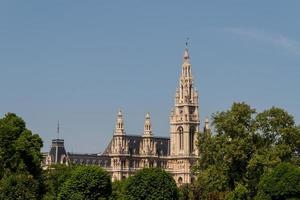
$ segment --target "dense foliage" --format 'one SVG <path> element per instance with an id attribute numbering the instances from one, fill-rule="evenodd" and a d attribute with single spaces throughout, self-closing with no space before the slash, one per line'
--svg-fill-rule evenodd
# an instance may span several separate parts
<path id="1" fill-rule="evenodd" d="M 125 199 L 132 200 L 137 200 L 141 199 L 146 200 L 154 199 L 161 200 L 175 200 L 179 198 L 179 194 L 178 189 L 174 180 L 170 174 L 161 169 L 155 168 L 146 168 L 139 171 L 135 176 L 129 177 L 125 185 Z"/>
<path id="2" fill-rule="evenodd" d="M 44 179 L 46 190 L 47 191 L 44 197 L 44 200 L 54 200 L 58 199 L 58 194 L 62 187 L 62 186 L 66 180 L 70 177 L 71 173 L 74 168 L 69 166 L 56 164 L 51 166 L 46 170 L 44 172 Z"/>
<path id="3" fill-rule="evenodd" d="M 198 188 L 197 190 L 200 194 L 201 199 L 251 199 L 256 196 L 261 176 L 269 169 L 273 168 L 282 162 L 289 162 L 295 164 L 299 164 L 300 142 L 300 129 L 296 125 L 292 116 L 285 111 L 274 107 L 259 113 L 245 103 L 234 103 L 229 111 L 219 112 L 213 115 L 213 123 L 215 130 L 215 134 L 211 134 L 210 130 L 200 134 L 199 139 L 199 148 L 200 156 L 198 165 L 195 171 L 198 175 Z"/>
<path id="4" fill-rule="evenodd" d="M 59 195 L 59 199 L 64 200 L 80 200 L 82 199 L 97 200 L 101 198 L 106 199 L 110 197 L 112 190 L 111 182 L 110 177 L 107 172 L 99 167 L 95 166 L 80 166 L 75 168 L 72 172 L 70 176 L 64 183 L 61 188 Z"/>
<path id="5" fill-rule="evenodd" d="M 270 171 L 263 175 L 260 181 L 258 188 L 258 194 L 256 199 L 259 200 L 269 200 L 294 199 L 292 200 L 300 199 L 300 168 L 290 164 L 286 163 L 282 163 L 274 169 Z"/>
<path id="6" fill-rule="evenodd" d="M 41 197 L 40 193 L 39 182 L 38 181 L 34 179 L 32 175 L 26 174 L 17 173 L 8 176 L 4 176 L 1 181 L 1 186 L 0 199 L 3 200 L 31 200 L 40 199 Z"/>
<path id="7" fill-rule="evenodd" d="M 44 191 L 42 181 L 42 170 L 41 166 L 42 156 L 41 151 L 42 141 L 38 134 L 32 134 L 32 132 L 26 128 L 26 125 L 23 119 L 12 113 L 7 113 L 4 118 L 0 119 L 0 195 L 0 199 L 40 199 Z"/>
<path id="8" fill-rule="evenodd" d="M 119 181 L 117 180 L 112 183 L 112 193 L 110 199 L 113 200 L 125 200 L 125 189 L 126 183 L 128 179 L 126 179 Z"/>

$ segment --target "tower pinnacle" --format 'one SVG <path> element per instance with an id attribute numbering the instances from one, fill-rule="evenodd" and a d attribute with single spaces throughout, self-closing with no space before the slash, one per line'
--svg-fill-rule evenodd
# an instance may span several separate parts
<path id="1" fill-rule="evenodd" d="M 189 54 L 188 49 L 186 46 L 184 53 L 184 57 L 182 58 L 184 58 L 184 62 L 189 62 Z"/>
<path id="2" fill-rule="evenodd" d="M 188 46 L 189 38 L 187 38 L 186 43 L 184 54 L 184 58 L 183 56 L 184 59 L 184 62 L 189 62 L 189 57 Z"/>
<path id="3" fill-rule="evenodd" d="M 152 136 L 152 129 L 150 117 L 150 113 L 148 112 L 146 115 L 145 119 L 144 132 L 144 136 Z"/>
<path id="4" fill-rule="evenodd" d="M 116 126 L 115 133 L 113 134 L 118 135 L 125 135 L 124 126 L 124 122 L 123 115 L 121 110 L 120 109 L 117 115 Z"/>

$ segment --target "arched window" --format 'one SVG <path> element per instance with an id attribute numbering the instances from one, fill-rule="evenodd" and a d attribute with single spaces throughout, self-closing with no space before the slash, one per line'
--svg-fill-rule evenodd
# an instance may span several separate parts
<path id="1" fill-rule="evenodd" d="M 179 138 L 179 149 L 182 150 L 183 148 L 183 129 L 181 126 L 178 128 Z"/>
<path id="2" fill-rule="evenodd" d="M 190 137 L 190 152 L 191 154 L 194 150 L 194 143 L 195 131 L 195 127 L 191 126 L 190 129 L 190 135 L 189 133 Z"/>
<path id="3" fill-rule="evenodd" d="M 178 180 L 178 184 L 181 185 L 183 181 L 182 177 L 179 177 Z"/>

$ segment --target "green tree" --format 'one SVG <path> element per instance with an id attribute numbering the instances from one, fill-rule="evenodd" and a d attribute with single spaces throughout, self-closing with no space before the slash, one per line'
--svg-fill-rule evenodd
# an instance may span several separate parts
<path id="1" fill-rule="evenodd" d="M 296 166 L 289 163 L 282 163 L 272 170 L 270 170 L 263 175 L 260 181 L 259 186 L 258 193 L 255 199 L 260 200 L 275 200 L 300 199 L 300 167 Z"/>
<path id="2" fill-rule="evenodd" d="M 33 200 L 40 199 L 39 189 L 39 182 L 33 178 L 33 176 L 27 173 L 22 174 L 18 173 L 10 175 L 5 175 L 2 179 L 0 183 L 1 192 L 0 193 L 0 199 L 3 200 Z"/>
<path id="3" fill-rule="evenodd" d="M 99 167 L 95 166 L 80 166 L 75 168 L 72 172 L 70 177 L 66 181 L 61 188 L 59 195 L 59 199 L 64 200 L 83 200 L 81 199 L 97 200 L 101 198 L 108 199 L 112 191 L 112 187 L 110 177 L 106 171 Z"/>
<path id="4" fill-rule="evenodd" d="M 69 166 L 57 164 L 51 166 L 46 170 L 44 172 L 44 180 L 46 188 L 46 193 L 44 197 L 44 200 L 53 200 L 58 199 L 58 195 L 64 182 L 69 178 L 73 169 L 74 168 Z"/>
<path id="5" fill-rule="evenodd" d="M 179 199 L 182 200 L 188 200 L 192 197 L 190 197 L 190 193 L 191 189 L 189 184 L 184 184 L 179 187 L 180 197 Z"/>
<path id="6" fill-rule="evenodd" d="M 129 177 L 126 183 L 125 188 L 125 199 L 136 200 L 144 199 L 145 200 L 151 199 L 164 200 L 164 199 L 169 200 L 175 200 L 179 198 L 179 194 L 178 189 L 174 180 L 170 174 L 161 169 L 157 168 L 146 168 L 139 171 L 136 175 Z"/>
<path id="7" fill-rule="evenodd" d="M 112 193 L 110 199 L 113 200 L 126 200 L 125 195 L 124 197 L 125 191 L 125 186 L 128 179 L 126 179 L 119 181 L 117 180 L 112 183 Z"/>
<path id="8" fill-rule="evenodd" d="M 34 196 L 39 199 L 42 195 L 43 191 L 41 162 L 42 160 L 41 148 L 43 144 L 41 138 L 36 134 L 32 134 L 32 132 L 26 128 L 26 125 L 23 119 L 12 113 L 7 113 L 4 118 L 0 119 L 0 186 L 1 184 L 0 191 L 4 199 L 3 195 L 7 194 L 10 198 L 14 199 L 22 198 L 26 199 L 27 197 L 24 192 L 28 190 L 32 185 L 32 188 L 38 187 L 38 190 L 33 189 L 32 192 L 36 192 Z M 9 194 L 9 184 L 12 191 Z M 28 183 L 28 188 L 26 188 L 26 183 Z M 28 194 L 30 197 L 30 192 Z"/>
<path id="9" fill-rule="evenodd" d="M 252 198 L 257 194 L 257 187 L 261 177 L 267 169 L 272 168 L 283 162 L 299 163 L 299 140 L 300 134 L 299 129 L 296 125 L 292 116 L 282 109 L 273 107 L 258 114 L 255 110 L 245 103 L 234 103 L 229 111 L 218 112 L 212 116 L 215 130 L 215 134 L 201 133 L 199 136 L 199 142 L 198 146 L 200 154 L 198 164 L 194 171 L 198 174 L 199 189 L 203 192 L 200 193 L 202 199 L 223 199 L 230 196 L 236 196 L 245 188 L 249 197 Z"/>
<path id="10" fill-rule="evenodd" d="M 249 194 L 249 193 L 248 189 L 244 186 L 240 184 L 239 184 L 235 187 L 234 191 L 230 192 L 226 198 L 226 200 L 246 200 L 250 199 Z"/>

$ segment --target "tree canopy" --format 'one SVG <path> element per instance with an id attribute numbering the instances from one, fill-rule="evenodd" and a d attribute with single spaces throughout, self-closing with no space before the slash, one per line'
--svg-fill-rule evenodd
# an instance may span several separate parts
<path id="1" fill-rule="evenodd" d="M 169 199 L 175 200 L 179 198 L 179 194 L 178 189 L 174 180 L 170 174 L 161 169 L 157 168 L 145 168 L 140 170 L 135 176 L 129 177 L 125 184 L 125 199 L 136 200 L 144 199 L 145 200 L 155 199 L 160 200 L 171 200 Z"/>
<path id="2" fill-rule="evenodd" d="M 44 200 L 54 200 L 58 199 L 58 195 L 64 183 L 71 175 L 72 171 L 75 168 L 71 166 L 69 166 L 58 164 L 53 164 L 55 165 L 51 165 L 48 169 L 44 171 L 44 181 L 46 189 L 46 193 L 44 196 Z"/>
<path id="3" fill-rule="evenodd" d="M 99 167 L 95 166 L 77 166 L 72 172 L 70 176 L 64 183 L 61 188 L 59 195 L 59 200 L 83 200 L 81 199 L 97 200 L 101 198 L 108 199 L 112 192 L 112 187 L 110 177 L 106 171 Z"/>
<path id="4" fill-rule="evenodd" d="M 41 162 L 42 160 L 41 148 L 43 144 L 41 138 L 36 134 L 32 134 L 32 132 L 26 128 L 26 125 L 23 119 L 12 113 L 7 113 L 4 118 L 0 118 L 0 187 L 1 199 L 40 199 L 43 193 L 42 174 Z"/>
<path id="5" fill-rule="evenodd" d="M 270 170 L 265 174 L 262 177 L 259 183 L 258 190 L 258 194 L 256 198 L 258 200 L 273 200 L 292 199 L 297 200 L 295 199 L 300 199 L 300 168 L 296 166 L 289 163 L 282 163 L 275 168 Z"/>
<path id="6" fill-rule="evenodd" d="M 255 109 L 244 103 L 234 103 L 229 110 L 215 113 L 212 117 L 212 123 L 215 129 L 214 135 L 209 130 L 199 135 L 198 145 L 200 154 L 199 161 L 195 171 L 198 175 L 199 186 L 198 191 L 201 191 L 201 198 L 208 199 L 222 199 L 231 197 L 236 200 L 238 196 L 247 196 L 252 199 L 257 193 L 260 177 L 264 174 L 267 169 L 275 167 L 282 162 L 299 163 L 300 128 L 296 126 L 293 116 L 282 109 L 273 107 L 258 114 Z"/>

